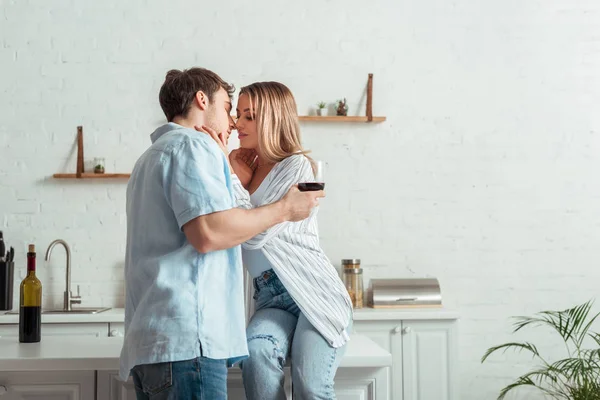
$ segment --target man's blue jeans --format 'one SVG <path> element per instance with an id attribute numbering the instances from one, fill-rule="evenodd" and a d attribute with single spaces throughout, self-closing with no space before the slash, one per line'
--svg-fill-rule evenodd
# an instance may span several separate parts
<path id="1" fill-rule="evenodd" d="M 225 360 L 216 360 L 203 357 L 199 357 L 191 360 L 153 364 L 138 365 L 130 371 L 135 385 L 137 400 L 173 400 L 177 399 L 196 400 L 227 400 L 227 366 Z"/>

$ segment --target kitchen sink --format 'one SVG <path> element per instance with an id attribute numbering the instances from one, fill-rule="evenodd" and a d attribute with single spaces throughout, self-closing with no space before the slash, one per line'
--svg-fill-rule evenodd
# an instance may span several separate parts
<path id="1" fill-rule="evenodd" d="M 95 308 L 77 307 L 79 308 L 74 308 L 70 310 L 59 309 L 49 310 L 43 310 L 41 314 L 97 314 L 111 309 L 111 307 L 99 308 Z"/>
<path id="2" fill-rule="evenodd" d="M 73 310 L 56 309 L 42 310 L 42 314 L 96 314 L 107 311 L 111 309 L 111 307 L 98 308 L 84 307 L 80 307 L 76 308 L 71 309 Z M 19 314 L 19 310 L 13 310 L 4 313 L 8 315 L 13 314 Z"/>

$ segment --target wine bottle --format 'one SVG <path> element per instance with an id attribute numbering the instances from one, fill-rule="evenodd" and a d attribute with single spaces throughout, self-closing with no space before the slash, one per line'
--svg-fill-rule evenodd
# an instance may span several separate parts
<path id="1" fill-rule="evenodd" d="M 34 343 L 41 341 L 41 313 L 42 291 L 42 285 L 40 281 L 36 276 L 36 254 L 34 245 L 30 243 L 27 255 L 27 275 L 20 284 L 20 302 L 19 325 L 19 341 L 22 343 Z"/>

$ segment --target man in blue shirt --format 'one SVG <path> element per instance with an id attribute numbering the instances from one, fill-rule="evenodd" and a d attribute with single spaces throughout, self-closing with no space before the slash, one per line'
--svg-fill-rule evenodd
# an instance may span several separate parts
<path id="1" fill-rule="evenodd" d="M 279 202 L 251 210 L 235 209 L 229 162 L 221 148 L 207 133 L 219 132 L 224 143 L 235 126 L 231 114 L 231 95 L 234 89 L 213 72 L 199 67 L 183 71 L 173 70 L 168 72 L 159 94 L 160 103 L 168 121 L 151 135 L 152 145 L 136 162 L 127 189 L 127 243 L 125 269 L 126 298 L 125 311 L 125 336 L 120 361 L 120 377 L 125 381 L 132 374 L 138 399 L 226 399 L 227 367 L 248 356 L 245 332 L 243 276 L 239 244 L 281 222 L 303 220 L 308 216 L 324 192 L 299 192 L 295 187 Z M 206 133 L 195 131 L 202 125 Z"/>

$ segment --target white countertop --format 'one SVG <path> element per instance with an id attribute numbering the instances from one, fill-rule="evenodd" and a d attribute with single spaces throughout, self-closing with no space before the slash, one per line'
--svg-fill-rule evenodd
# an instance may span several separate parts
<path id="1" fill-rule="evenodd" d="M 460 318 L 458 312 L 444 308 L 436 308 L 432 307 L 428 308 L 375 308 L 366 307 L 364 308 L 354 310 L 354 321 L 396 320 L 451 320 Z"/>
<path id="2" fill-rule="evenodd" d="M 444 308 L 417 308 L 377 309 L 366 307 L 365 308 L 354 310 L 354 321 L 382 320 L 428 320 L 459 319 L 458 312 Z M 120 308 L 115 308 L 96 314 L 42 314 L 42 323 L 124 323 L 124 309 Z M 18 324 L 19 317 L 18 314 L 10 314 L 0 311 L 0 324 Z"/>
<path id="3" fill-rule="evenodd" d="M 124 322 L 124 308 L 114 308 L 112 309 L 95 314 L 61 313 L 42 314 L 41 319 L 43 323 L 95 323 Z M 0 311 L 0 324 L 18 324 L 19 320 L 19 314 L 9 314 L 5 311 Z"/>
<path id="4" fill-rule="evenodd" d="M 123 339 L 116 337 L 105 338 L 87 337 L 62 337 L 51 336 L 42 338 L 40 343 L 19 343 L 15 337 L 0 338 L 0 371 L 61 371 L 84 370 L 119 370 L 119 360 Z M 358 334 L 352 334 L 340 366 L 344 368 L 361 367 L 379 367 L 390 366 L 392 362 L 392 357 L 390 353 L 365 336 Z"/>

